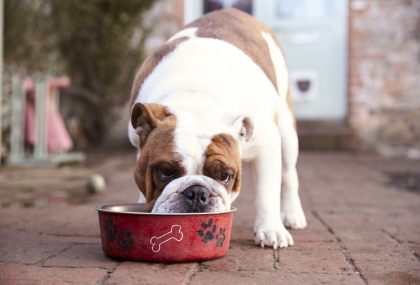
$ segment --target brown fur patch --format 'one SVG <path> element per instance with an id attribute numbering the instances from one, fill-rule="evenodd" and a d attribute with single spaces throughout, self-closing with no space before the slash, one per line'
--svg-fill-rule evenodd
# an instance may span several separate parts
<path id="1" fill-rule="evenodd" d="M 239 192 L 241 186 L 242 164 L 238 144 L 232 136 L 228 134 L 218 134 L 213 137 L 211 142 L 205 152 L 205 161 L 203 169 L 203 174 L 220 182 L 221 181 L 221 177 L 225 172 L 233 175 L 232 181 L 226 187 L 228 193 L 233 192 Z"/>
<path id="2" fill-rule="evenodd" d="M 135 166 L 134 175 L 135 182 L 140 190 L 146 198 L 146 208 L 150 213 L 156 201 L 161 194 L 163 190 L 170 181 L 165 181 L 159 178 L 159 169 L 163 167 L 172 170 L 175 178 L 185 175 L 186 172 L 181 163 L 181 156 L 175 152 L 175 142 L 174 133 L 176 126 L 176 117 L 170 114 L 161 119 L 154 121 L 155 127 L 150 130 L 146 139 L 142 142 L 141 151 L 141 155 Z M 158 117 L 163 114 L 161 110 L 151 116 Z M 144 104 L 149 106 L 149 110 L 161 109 L 158 107 L 150 108 L 150 104 Z"/>
<path id="3" fill-rule="evenodd" d="M 149 104 L 138 102 L 140 103 L 136 103 L 132 110 L 131 118 L 131 122 L 134 129 L 140 127 L 141 131 L 137 133 L 139 135 L 140 143 L 140 147 L 143 147 L 149 135 L 158 125 L 160 121 L 167 117 L 172 115 L 167 108 L 160 104 Z"/>
<path id="4" fill-rule="evenodd" d="M 209 13 L 189 24 L 185 28 L 198 27 L 197 35 L 198 37 L 219 39 L 227 42 L 239 48 L 246 54 L 261 68 L 277 90 L 277 81 L 274 66 L 269 51 L 268 46 L 261 34 L 261 31 L 270 33 L 276 39 L 272 31 L 264 24 L 248 14 L 234 8 L 230 8 Z"/>
<path id="5" fill-rule="evenodd" d="M 260 67 L 278 91 L 277 80 L 274 65 L 272 61 L 267 43 L 261 34 L 262 31 L 270 34 L 282 53 L 284 58 L 284 53 L 278 40 L 274 32 L 263 23 L 246 13 L 233 8 L 229 8 L 209 13 L 189 24 L 185 28 L 198 27 L 197 35 L 198 37 L 219 39 L 227 42 L 237 47 L 243 51 Z M 290 92 L 287 93 L 287 103 L 293 115 L 293 109 L 291 101 Z"/>

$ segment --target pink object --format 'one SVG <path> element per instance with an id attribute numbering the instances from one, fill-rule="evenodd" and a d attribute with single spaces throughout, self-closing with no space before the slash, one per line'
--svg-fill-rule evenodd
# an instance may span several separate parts
<path id="1" fill-rule="evenodd" d="M 105 254 L 121 259 L 162 262 L 182 262 L 212 259 L 225 255 L 229 248 L 233 216 L 234 208 L 230 211 L 214 213 L 181 213 L 177 214 L 169 213 L 154 214 L 145 212 L 145 204 L 125 204 L 103 205 L 95 208 L 98 212 L 102 244 L 102 248 Z"/>
<path id="2" fill-rule="evenodd" d="M 48 153 L 55 153 L 69 150 L 73 148 L 73 144 L 64 122 L 60 114 L 54 101 L 55 90 L 59 88 L 67 87 L 70 85 L 70 81 L 68 77 L 57 77 L 50 80 L 48 85 L 48 93 L 46 105 L 47 119 L 47 149 Z M 26 99 L 25 118 L 25 140 L 29 145 L 34 145 L 36 141 L 35 120 L 35 87 L 31 77 L 25 77 L 23 80 L 23 87 L 27 95 Z"/>

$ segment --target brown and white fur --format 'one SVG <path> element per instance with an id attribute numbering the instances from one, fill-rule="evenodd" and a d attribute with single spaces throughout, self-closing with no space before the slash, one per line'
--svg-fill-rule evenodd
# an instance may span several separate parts
<path id="1" fill-rule="evenodd" d="M 255 184 L 255 204 L 257 212 L 254 229 L 256 244 L 263 246 L 286 247 L 293 244 L 293 238 L 284 226 L 299 230 L 306 227 L 306 221 L 298 194 L 298 178 L 296 168 L 298 152 L 298 142 L 289 93 L 289 80 L 285 60 L 279 44 L 271 29 L 247 14 L 233 8 L 210 13 L 191 23 L 161 46 L 145 60 L 134 81 L 131 98 L 131 121 L 129 125 L 129 136 L 132 143 L 138 149 L 137 162 L 134 173 L 135 181 L 141 192 L 139 202 L 145 202 L 150 212 L 193 212 L 204 211 L 211 212 L 228 210 L 239 193 L 241 184 L 241 161 L 249 162 Z"/>

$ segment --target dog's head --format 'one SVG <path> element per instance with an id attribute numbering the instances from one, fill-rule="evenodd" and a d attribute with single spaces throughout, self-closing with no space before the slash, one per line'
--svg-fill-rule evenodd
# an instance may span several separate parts
<path id="1" fill-rule="evenodd" d="M 163 105 L 157 104 L 136 103 L 132 108 L 131 122 L 139 137 L 139 145 L 141 149 L 141 153 L 136 164 L 134 174 L 135 182 L 145 197 L 148 211 L 170 213 L 205 212 L 212 212 L 229 210 L 231 204 L 239 193 L 241 185 L 241 160 L 242 144 L 251 138 L 253 130 L 253 124 L 251 118 L 244 116 L 232 116 L 223 122 L 213 122 L 213 124 L 224 125 L 221 132 L 211 133 L 198 130 L 196 122 L 180 123 L 179 118 Z"/>

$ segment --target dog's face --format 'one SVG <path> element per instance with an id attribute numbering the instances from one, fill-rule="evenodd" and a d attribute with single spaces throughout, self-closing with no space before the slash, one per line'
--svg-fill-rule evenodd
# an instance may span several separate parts
<path id="1" fill-rule="evenodd" d="M 252 134 L 252 120 L 247 117 L 240 117 L 228 128 L 226 133 L 218 133 L 211 135 L 202 135 L 186 130 L 181 131 L 177 121 L 177 117 L 162 105 L 138 103 L 132 108 L 132 125 L 139 136 L 141 152 L 135 168 L 134 177 L 137 185 L 145 197 L 148 211 L 164 213 L 212 212 L 229 210 L 231 203 L 237 196 L 240 190 L 241 182 L 241 143 L 248 140 Z"/>

